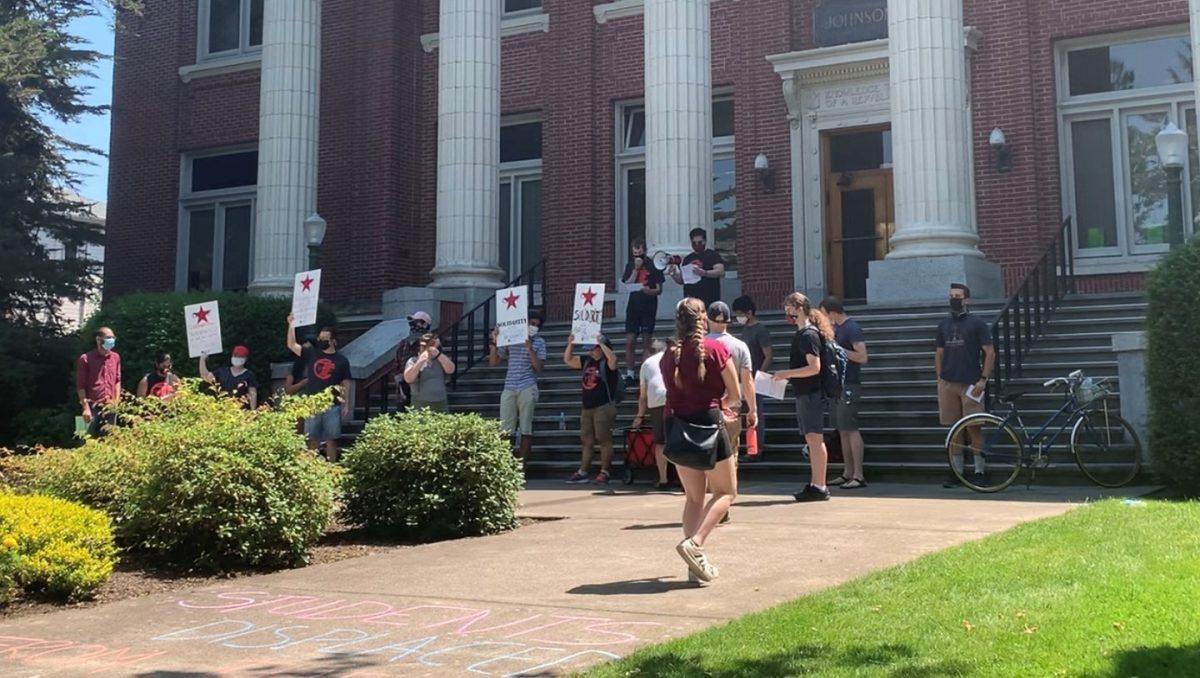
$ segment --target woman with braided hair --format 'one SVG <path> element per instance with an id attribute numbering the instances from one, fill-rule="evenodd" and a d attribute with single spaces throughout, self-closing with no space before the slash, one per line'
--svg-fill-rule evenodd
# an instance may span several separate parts
<path id="1" fill-rule="evenodd" d="M 797 502 L 821 501 L 828 500 L 830 495 L 826 486 L 827 452 L 824 443 L 824 417 L 826 402 L 821 383 L 821 351 L 823 342 L 834 342 L 834 332 L 828 317 L 821 311 L 813 307 L 809 299 L 802 293 L 793 292 L 784 299 L 784 306 L 787 322 L 796 328 L 791 344 L 789 369 L 777 371 L 772 378 L 790 380 L 795 396 L 795 411 L 799 431 L 808 446 L 811 475 L 810 483 L 793 495 Z"/>
<path id="2" fill-rule="evenodd" d="M 667 409 L 673 418 L 699 425 L 725 425 L 722 410 L 737 402 L 740 394 L 736 368 L 727 349 L 718 341 L 706 338 L 708 324 L 705 304 L 697 298 L 685 298 L 676 306 L 675 323 L 677 344 L 666 352 L 661 361 L 661 370 L 667 393 Z M 710 534 L 728 510 L 736 496 L 735 453 L 723 431 L 717 436 L 716 465 L 710 471 L 676 465 L 686 495 L 682 523 L 685 538 L 675 548 L 688 567 L 690 581 L 711 582 L 719 572 L 706 558 L 703 548 Z"/>

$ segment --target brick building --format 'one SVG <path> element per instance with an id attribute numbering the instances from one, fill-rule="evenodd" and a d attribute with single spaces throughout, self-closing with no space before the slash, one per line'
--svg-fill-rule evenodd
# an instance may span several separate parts
<path id="1" fill-rule="evenodd" d="M 1134 291 L 1165 245 L 1169 185 L 1155 153 L 1154 135 L 1171 120 L 1192 139 L 1181 198 L 1185 216 L 1200 210 L 1188 0 L 903 0 L 493 0 L 316 0 L 148 0 L 117 38 L 105 285 L 108 293 L 196 288 L 288 291 L 291 274 L 305 267 L 302 220 L 315 209 L 330 225 L 321 253 L 324 296 L 348 308 L 377 311 L 386 292 L 399 309 L 472 299 L 546 258 L 550 313 L 562 316 L 576 280 L 614 281 L 632 234 L 648 238 L 651 248 L 683 253 L 689 226 L 704 226 L 731 266 L 725 297 L 741 289 L 771 306 L 792 289 L 886 302 L 934 299 L 951 279 L 967 279 L 991 297 L 1012 286 L 1043 252 L 1065 217 L 1072 217 L 1075 261 L 1082 291 Z"/>

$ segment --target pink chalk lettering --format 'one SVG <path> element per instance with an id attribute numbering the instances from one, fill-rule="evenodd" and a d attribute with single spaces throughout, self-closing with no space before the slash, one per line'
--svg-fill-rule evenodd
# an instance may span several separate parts
<path id="1" fill-rule="evenodd" d="M 314 613 L 307 613 L 295 616 L 300 619 L 311 620 L 336 620 L 361 619 L 388 613 L 394 609 L 392 605 L 375 601 L 362 601 Z M 363 608 L 367 611 L 360 610 L 346 615 L 345 610 L 352 610 L 356 608 Z M 341 613 L 334 615 L 335 611 Z"/>
<path id="2" fill-rule="evenodd" d="M 216 599 L 238 601 L 242 602 L 225 603 L 216 605 L 205 605 L 183 600 L 178 601 L 179 606 L 190 609 L 202 609 L 228 611 L 247 608 L 259 604 L 256 596 L 269 596 L 269 592 L 255 591 L 249 592 L 228 592 L 215 594 Z"/>
<path id="3" fill-rule="evenodd" d="M 22 649 L 44 645 L 48 643 L 57 646 L 71 645 L 71 641 L 48 641 L 43 639 L 11 636 L 0 636 L 0 658 L 18 659 Z"/>
<path id="4" fill-rule="evenodd" d="M 398 609 L 390 612 L 366 618 L 364 622 L 396 626 L 406 626 L 413 622 L 413 613 L 419 611 L 449 611 L 466 612 L 467 614 L 446 620 L 436 621 L 421 628 L 431 628 L 461 622 L 488 611 L 475 608 L 443 605 L 416 605 L 410 607 Z M 394 617 L 405 621 L 382 621 Z"/>

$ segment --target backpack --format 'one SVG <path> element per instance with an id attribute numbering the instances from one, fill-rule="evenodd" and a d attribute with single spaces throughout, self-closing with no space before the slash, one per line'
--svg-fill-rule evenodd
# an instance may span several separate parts
<path id="1" fill-rule="evenodd" d="M 820 375 L 821 391 L 826 398 L 831 400 L 841 398 L 844 391 L 848 362 L 848 358 L 844 349 L 834 341 L 826 341 L 815 328 L 807 328 L 817 333 L 820 344 L 820 358 L 821 368 Z"/>

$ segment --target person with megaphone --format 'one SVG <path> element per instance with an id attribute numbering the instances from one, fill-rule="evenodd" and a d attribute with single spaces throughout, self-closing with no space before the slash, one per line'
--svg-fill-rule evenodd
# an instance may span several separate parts
<path id="1" fill-rule="evenodd" d="M 652 354 L 651 345 L 656 324 L 658 298 L 662 291 L 665 278 L 660 268 L 655 267 L 646 255 L 644 240 L 635 238 L 630 242 L 630 260 L 626 266 L 621 280 L 629 288 L 629 299 L 626 311 L 625 328 L 626 337 L 625 352 L 626 371 L 624 375 L 627 385 L 637 382 L 635 351 L 637 340 L 641 339 L 643 360 Z"/>
<path id="2" fill-rule="evenodd" d="M 698 227 L 691 230 L 689 235 L 693 251 L 681 259 L 678 265 L 668 265 L 667 274 L 678 284 L 682 285 L 684 296 L 699 299 L 704 302 L 705 307 L 721 299 L 721 279 L 725 277 L 725 262 L 718 252 L 707 247 L 707 230 Z M 685 276 L 684 271 L 688 267 L 692 268 Z M 660 259 L 656 254 L 656 265 Z"/>

